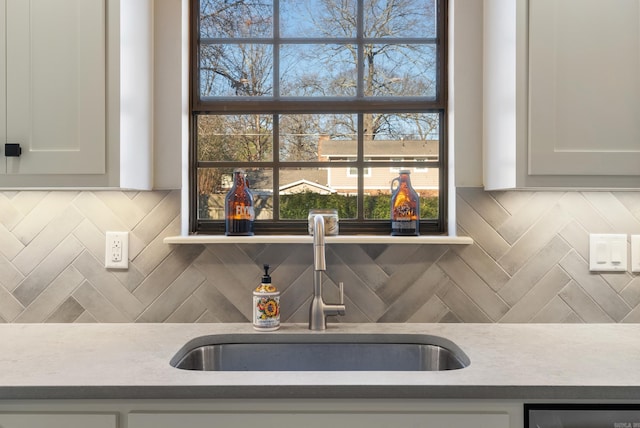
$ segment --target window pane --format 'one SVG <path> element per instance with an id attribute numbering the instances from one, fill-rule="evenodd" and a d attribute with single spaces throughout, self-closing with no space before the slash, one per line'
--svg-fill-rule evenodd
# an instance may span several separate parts
<path id="1" fill-rule="evenodd" d="M 281 46 L 280 75 L 281 96 L 326 96 L 339 97 L 356 95 L 356 77 L 357 79 L 355 48 L 349 45 L 323 44 L 308 45 L 304 44 L 290 44 Z"/>
<path id="2" fill-rule="evenodd" d="M 364 156 L 374 161 L 391 161 L 395 162 L 412 161 L 439 161 L 439 115 L 423 113 L 406 113 L 404 114 L 364 114 L 364 127 L 366 131 L 364 147 Z M 374 133 L 369 133 L 370 128 Z"/>
<path id="3" fill-rule="evenodd" d="M 254 196 L 254 208 L 256 220 L 264 220 L 273 219 L 273 170 L 270 168 L 251 168 L 245 169 L 249 186 Z"/>
<path id="4" fill-rule="evenodd" d="M 393 2 L 386 0 L 364 0 L 364 18 L 365 24 L 364 33 L 365 37 L 436 37 L 437 25 L 435 0 L 408 0 Z"/>
<path id="5" fill-rule="evenodd" d="M 197 117 L 198 161 L 246 161 L 250 162 L 269 161 L 273 160 L 273 141 L 272 134 L 273 116 L 256 114 L 257 115 L 202 115 Z"/>
<path id="6" fill-rule="evenodd" d="M 235 38 L 258 37 L 271 37 L 273 33 L 273 10 L 271 2 L 230 2 L 226 0 L 200 0 L 200 33 L 202 38 Z"/>
<path id="7" fill-rule="evenodd" d="M 398 176 L 396 172 L 391 172 L 389 168 L 371 168 L 372 171 L 370 177 L 365 177 L 365 181 L 364 214 L 366 219 L 390 219 L 391 185 L 392 180 Z M 418 172 L 411 171 L 410 177 L 412 186 L 420 197 L 420 219 L 438 219 L 439 177 L 439 168 L 429 168 L 428 171 Z"/>
<path id="8" fill-rule="evenodd" d="M 213 44 L 201 46 L 200 54 L 200 97 L 226 97 L 249 96 L 253 97 L 266 96 L 271 96 L 273 92 L 273 51 L 272 46 L 263 44 Z"/>
<path id="9" fill-rule="evenodd" d="M 330 2 L 319 0 L 280 0 L 280 36 L 285 37 L 356 37 L 356 0 L 346 0 L 338 2 Z"/>
<path id="10" fill-rule="evenodd" d="M 197 212 L 198 219 L 205 219 L 220 220 L 224 219 L 224 198 L 231 186 L 233 168 L 207 168 L 205 169 L 198 169 L 197 174 L 198 185 Z"/>
<path id="11" fill-rule="evenodd" d="M 437 51 L 434 45 L 418 44 L 401 45 L 391 44 L 364 46 L 365 68 L 364 96 L 381 96 L 426 97 L 435 98 L 436 94 L 437 72 Z"/>
<path id="12" fill-rule="evenodd" d="M 338 166 L 328 169 L 327 186 L 340 195 L 347 195 L 351 196 L 357 194 L 358 173 L 358 169 L 348 165 Z M 370 172 L 370 168 L 365 168 L 364 170 L 365 178 Z"/>
<path id="13" fill-rule="evenodd" d="M 223 220 L 225 215 L 224 201 L 226 196 L 233 184 L 233 168 L 199 168 L 198 173 L 198 220 Z M 247 180 L 254 197 L 254 209 L 257 220 L 273 219 L 273 205 L 272 201 L 273 191 L 273 170 L 264 168 L 260 169 L 245 169 Z"/>
<path id="14" fill-rule="evenodd" d="M 335 144 L 340 144 L 339 141 L 356 141 L 356 115 L 328 114 L 309 114 L 307 115 L 280 115 L 280 160 L 285 161 L 336 161 L 355 160 L 355 156 L 352 152 L 350 159 L 339 152 L 332 153 L 336 150 L 331 147 Z"/>
<path id="15" fill-rule="evenodd" d="M 346 184 L 345 175 L 348 168 L 281 168 L 280 173 L 280 218 L 285 219 L 307 220 L 309 209 L 322 208 L 336 208 L 340 219 L 352 219 L 357 217 L 357 200 L 356 193 L 350 183 L 347 187 L 340 187 Z"/>

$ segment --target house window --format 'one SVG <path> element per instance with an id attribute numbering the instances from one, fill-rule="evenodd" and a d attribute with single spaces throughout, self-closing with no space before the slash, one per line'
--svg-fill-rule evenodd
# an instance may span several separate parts
<path id="1" fill-rule="evenodd" d="M 414 167 L 414 172 L 421 173 L 427 173 L 429 170 L 429 168 L 425 166 L 418 166 Z M 428 160 L 423 158 L 419 158 L 415 160 L 423 163 L 427 161 Z"/>
<path id="2" fill-rule="evenodd" d="M 404 168 L 400 165 L 402 165 L 403 159 L 401 158 L 392 158 L 391 160 L 394 164 L 394 166 L 390 167 L 389 171 L 393 173 L 400 173 L 398 172 Z"/>
<path id="3" fill-rule="evenodd" d="M 347 169 L 347 176 L 350 177 L 356 177 L 360 176 L 358 168 L 354 167 L 350 167 L 348 168 Z M 366 167 L 363 170 L 365 178 L 366 177 L 371 177 L 371 167 Z"/>
<path id="4" fill-rule="evenodd" d="M 412 184 L 421 197 L 421 234 L 446 232 L 446 97 L 446 20 L 447 0 L 415 0 L 403 2 L 388 0 L 235 0 L 191 0 L 192 28 L 191 75 L 190 228 L 195 233 L 224 233 L 224 198 L 231 185 L 230 177 L 235 168 L 244 168 L 255 198 L 256 233 L 306 233 L 309 208 L 338 208 L 341 233 L 390 233 L 390 188 L 399 168 L 425 172 L 412 176 Z"/>

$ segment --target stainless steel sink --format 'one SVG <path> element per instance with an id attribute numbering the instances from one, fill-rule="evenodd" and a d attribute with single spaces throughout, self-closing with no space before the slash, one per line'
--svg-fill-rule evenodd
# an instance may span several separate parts
<path id="1" fill-rule="evenodd" d="M 402 335 L 394 334 L 325 334 L 320 335 L 306 334 L 286 334 L 266 335 L 254 334 L 209 336 L 192 340 L 179 351 L 171 360 L 171 365 L 179 369 L 205 371 L 436 371 L 460 369 L 470 365 L 470 359 L 452 342 L 440 337 L 415 334 Z"/>

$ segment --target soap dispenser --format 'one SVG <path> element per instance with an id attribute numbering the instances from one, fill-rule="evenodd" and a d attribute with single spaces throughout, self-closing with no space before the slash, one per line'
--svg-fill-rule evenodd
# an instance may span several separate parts
<path id="1" fill-rule="evenodd" d="M 280 326 L 280 293 L 272 283 L 269 271 L 270 265 L 264 264 L 264 275 L 259 286 L 253 292 L 253 325 L 254 329 L 262 331 L 270 331 L 277 330 Z"/>

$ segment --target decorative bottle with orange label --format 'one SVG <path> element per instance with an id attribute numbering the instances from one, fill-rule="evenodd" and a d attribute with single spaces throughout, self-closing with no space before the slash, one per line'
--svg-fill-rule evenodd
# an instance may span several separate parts
<path id="1" fill-rule="evenodd" d="M 244 171 L 235 169 L 233 186 L 226 196 L 225 201 L 226 235 L 244 235 L 248 236 L 253 235 L 253 227 L 255 216 L 254 210 L 253 195 L 249 188 L 247 180 Z"/>
<path id="2" fill-rule="evenodd" d="M 419 196 L 410 183 L 410 170 L 400 170 L 398 177 L 392 180 L 391 187 L 392 194 L 391 201 L 391 217 L 392 235 L 397 236 L 415 236 L 419 235 L 419 231 L 420 205 Z"/>

